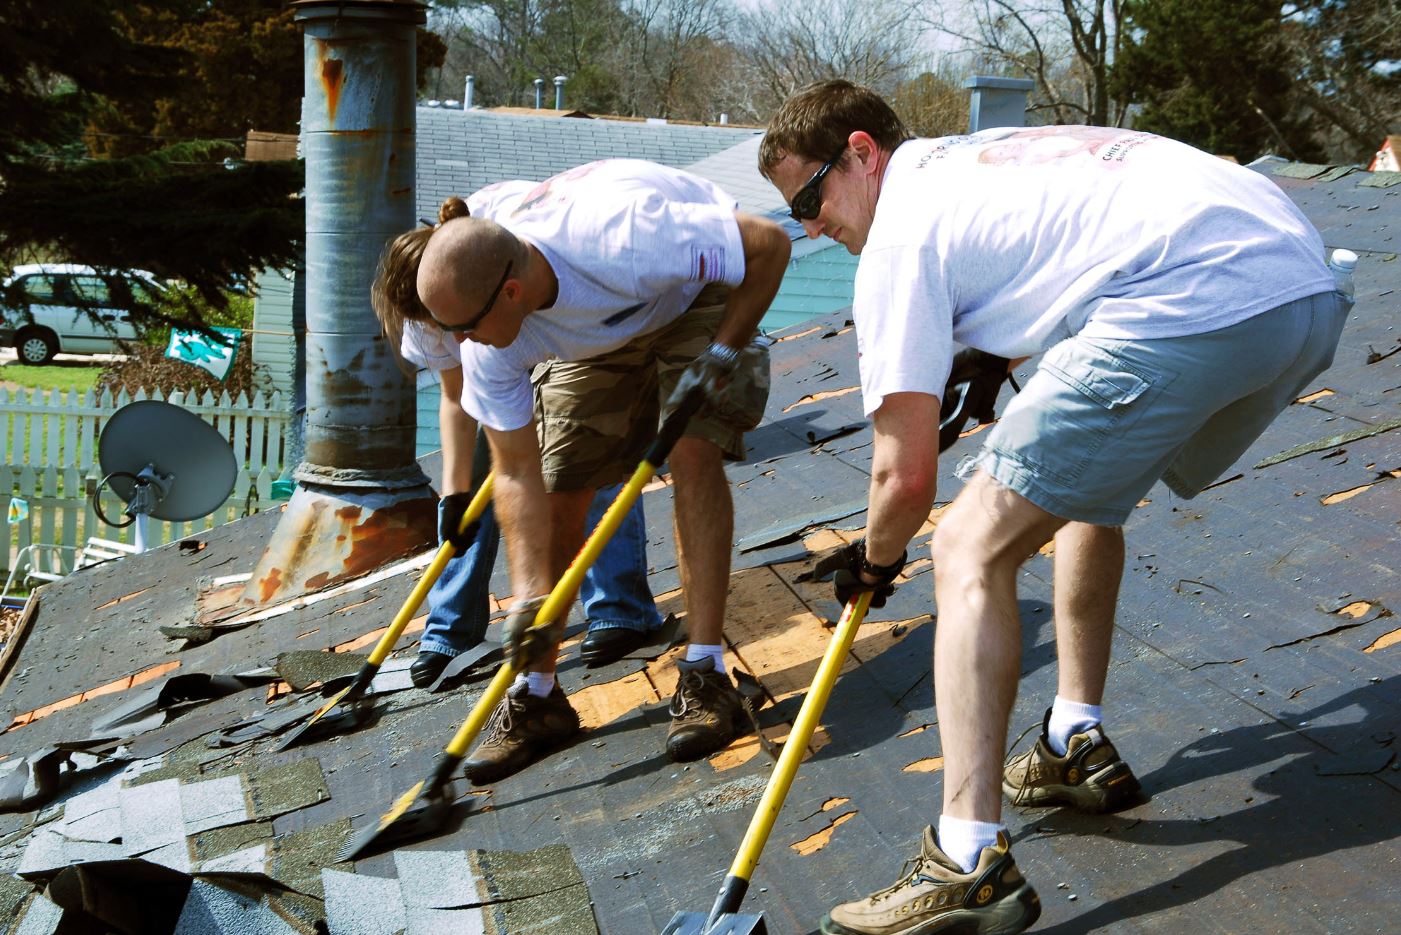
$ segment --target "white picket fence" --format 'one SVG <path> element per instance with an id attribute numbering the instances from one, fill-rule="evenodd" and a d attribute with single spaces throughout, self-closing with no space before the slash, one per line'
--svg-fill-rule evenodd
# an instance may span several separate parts
<path id="1" fill-rule="evenodd" d="M 0 391 L 0 506 L 14 496 L 28 503 L 28 517 L 9 525 L 5 567 L 61 574 L 71 570 L 77 550 L 92 536 L 130 542 L 134 536 L 133 528 L 118 529 L 104 525 L 91 507 L 90 497 L 102 475 L 97 460 L 97 442 L 106 419 L 127 403 L 148 398 L 171 402 L 199 415 L 229 439 L 240 468 L 231 497 L 208 517 L 189 523 L 150 522 L 147 535 L 151 546 L 172 541 L 232 520 L 270 505 L 272 481 L 281 476 L 288 453 L 290 415 L 281 393 L 246 395 L 174 392 L 168 397 L 139 390 L 135 394 L 87 391 Z M 103 492 L 103 512 L 114 519 L 122 514 L 123 502 L 108 491 Z"/>

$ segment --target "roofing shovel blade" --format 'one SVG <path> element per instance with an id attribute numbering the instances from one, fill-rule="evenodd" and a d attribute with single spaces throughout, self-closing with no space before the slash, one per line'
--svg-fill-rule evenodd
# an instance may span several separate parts
<path id="1" fill-rule="evenodd" d="M 829 698 L 835 682 L 869 606 L 871 592 L 861 592 L 846 605 L 788 738 L 734 860 L 709 914 L 694 912 L 677 912 L 663 930 L 664 935 L 712 935 L 766 932 L 761 916 L 738 913 L 763 849 L 795 777 L 797 770 Z"/>
<path id="2" fill-rule="evenodd" d="M 350 684 L 332 696 L 312 713 L 310 718 L 289 734 L 275 747 L 275 752 L 288 749 L 318 727 L 332 728 L 360 722 L 358 718 L 346 721 L 327 717 L 339 707 L 355 703 L 364 696 L 383 663 L 430 591 L 456 553 L 450 542 L 444 542 L 418 582 L 412 590 L 390 625 Z M 463 515 L 458 531 L 464 534 L 479 521 L 491 499 L 495 476 L 488 473 Z"/>
<path id="3" fill-rule="evenodd" d="M 415 840 L 430 834 L 442 825 L 450 804 L 446 791 L 451 778 L 461 761 L 461 757 L 454 758 L 443 752 L 428 777 L 416 784 L 398 798 L 373 826 L 368 827 L 351 837 L 341 849 L 337 861 L 350 860 L 370 850 L 382 850 L 399 842 Z"/>
<path id="4" fill-rule="evenodd" d="M 710 925 L 707 914 L 699 912 L 677 912 L 662 931 L 661 935 L 769 935 L 763 915 L 747 914 L 723 914 Z"/>
<path id="5" fill-rule="evenodd" d="M 441 824 L 445 807 L 432 814 L 433 801 L 443 799 L 446 786 L 519 672 L 514 660 L 508 657 L 441 754 L 431 775 L 400 797 L 374 826 L 355 835 L 340 852 L 339 860 L 350 860 L 371 849 L 380 849 L 389 838 L 397 841 L 427 836 Z M 648 452 L 540 608 L 522 642 L 534 640 L 553 642 L 549 630 L 563 617 L 587 570 L 592 566 L 679 437 L 690 417 L 698 410 L 705 397 L 695 390 L 666 418 Z M 428 797 L 428 810 L 412 810 L 415 801 Z"/>

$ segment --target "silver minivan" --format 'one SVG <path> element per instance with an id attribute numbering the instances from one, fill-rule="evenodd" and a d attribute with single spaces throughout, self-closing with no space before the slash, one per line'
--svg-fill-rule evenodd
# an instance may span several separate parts
<path id="1" fill-rule="evenodd" d="M 30 264 L 16 267 L 3 284 L 5 296 L 15 288 L 20 289 L 28 304 L 28 315 L 23 306 L 0 306 L 0 344 L 13 344 L 22 363 L 45 364 L 57 353 L 76 354 L 121 353 L 119 342 L 136 340 L 136 333 L 129 320 L 128 310 L 115 306 L 107 282 L 91 267 L 68 264 Z M 164 289 L 152 274 L 140 270 L 118 273 L 128 281 L 138 302 L 153 303 Z"/>

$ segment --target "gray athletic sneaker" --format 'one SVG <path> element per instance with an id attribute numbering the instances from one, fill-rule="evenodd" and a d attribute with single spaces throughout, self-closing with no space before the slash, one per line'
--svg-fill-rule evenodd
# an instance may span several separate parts
<path id="1" fill-rule="evenodd" d="M 865 898 L 837 906 L 822 920 L 820 932 L 832 935 L 1010 935 L 1024 931 L 1038 919 L 1041 909 L 1037 894 L 1019 872 L 1009 852 L 1009 841 L 1004 833 L 999 833 L 996 845 L 984 848 L 972 873 L 966 873 L 938 848 L 933 828 L 925 828 L 920 855 L 907 862 L 905 874 L 896 883 Z"/>
<path id="2" fill-rule="evenodd" d="M 1020 806 L 1045 806 L 1066 805 L 1088 813 L 1111 812 L 1139 802 L 1142 798 L 1140 784 L 1100 726 L 1070 736 L 1065 756 L 1056 755 L 1048 745 L 1046 731 L 1050 715 L 1049 708 L 1044 719 L 1042 733 L 1030 750 L 1012 759 L 1004 768 L 1003 789 L 1012 804 Z"/>

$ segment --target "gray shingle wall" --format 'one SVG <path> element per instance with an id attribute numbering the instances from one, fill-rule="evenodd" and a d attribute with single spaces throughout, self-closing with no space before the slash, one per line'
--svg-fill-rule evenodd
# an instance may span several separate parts
<path id="1" fill-rule="evenodd" d="M 418 108 L 417 113 L 417 215 L 423 218 L 435 218 L 441 201 L 451 195 L 464 196 L 488 184 L 506 179 L 540 180 L 577 165 L 604 158 L 639 158 L 673 166 L 687 166 L 762 134 L 756 129 L 670 125 L 660 126 L 608 120 L 508 115 L 488 112 Z"/>

